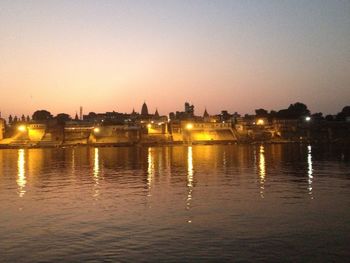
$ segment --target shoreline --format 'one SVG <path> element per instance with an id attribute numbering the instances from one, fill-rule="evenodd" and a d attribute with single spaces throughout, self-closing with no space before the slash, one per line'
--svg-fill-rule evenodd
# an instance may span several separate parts
<path id="1" fill-rule="evenodd" d="M 245 145 L 278 144 L 319 144 L 340 145 L 338 144 L 346 145 L 350 143 L 350 142 L 346 141 L 332 141 L 334 142 L 326 141 L 311 141 L 313 140 L 305 141 L 297 141 L 287 140 L 273 141 L 268 141 L 214 141 L 216 142 L 211 141 L 186 143 L 187 142 L 152 143 L 89 143 L 63 144 L 39 145 L 35 144 L 23 145 L 12 145 L 0 144 L 0 149 L 32 149 L 63 148 L 86 147 L 158 147 L 175 146 L 208 145 Z"/>

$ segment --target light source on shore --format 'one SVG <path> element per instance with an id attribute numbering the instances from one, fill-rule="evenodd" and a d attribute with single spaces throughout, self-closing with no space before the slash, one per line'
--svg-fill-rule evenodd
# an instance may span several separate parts
<path id="1" fill-rule="evenodd" d="M 311 121 L 311 117 L 310 116 L 306 116 L 305 119 L 305 121 L 310 122 Z"/>
<path id="2" fill-rule="evenodd" d="M 149 129 L 153 126 L 150 124 L 148 124 L 147 127 Z"/>
<path id="3" fill-rule="evenodd" d="M 256 123 L 258 125 L 264 125 L 264 123 L 265 123 L 263 119 L 258 119 Z"/>
<path id="4" fill-rule="evenodd" d="M 18 129 L 17 127 L 18 131 L 23 132 L 25 132 L 27 128 L 26 127 L 25 125 L 20 125 L 19 127 L 18 125 Z"/>
<path id="5" fill-rule="evenodd" d="M 193 124 L 192 123 L 188 123 L 186 126 L 187 131 L 188 130 L 192 130 L 193 128 Z"/>
<path id="6" fill-rule="evenodd" d="M 100 132 L 100 128 L 97 127 L 93 129 L 94 133 L 99 133 Z"/>

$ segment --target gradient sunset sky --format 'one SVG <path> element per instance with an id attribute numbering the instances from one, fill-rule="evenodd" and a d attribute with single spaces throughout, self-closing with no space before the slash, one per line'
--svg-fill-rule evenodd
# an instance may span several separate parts
<path id="1" fill-rule="evenodd" d="M 313 112 L 338 113 L 344 105 L 350 105 L 350 1 L 344 0 L 267 1 L 231 0 L 173 0 L 127 0 L 80 0 L 34 1 L 0 0 L 0 109 L 5 117 L 9 114 L 30 114 L 37 109 L 47 109 L 53 113 L 66 112 L 74 116 L 80 105 L 84 107 L 84 113 L 109 111 L 130 112 L 134 106 L 137 112 L 145 100 L 151 112 L 157 107 L 161 114 L 183 109 L 183 102 L 188 101 L 195 105 L 196 114 L 202 115 L 205 105 L 211 115 L 224 109 L 230 112 L 251 113 L 257 108 L 280 109 L 298 101 L 306 103 Z"/>

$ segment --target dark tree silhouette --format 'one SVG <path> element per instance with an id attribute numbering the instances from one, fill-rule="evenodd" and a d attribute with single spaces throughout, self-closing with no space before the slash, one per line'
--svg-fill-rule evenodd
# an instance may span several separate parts
<path id="1" fill-rule="evenodd" d="M 345 118 L 350 116 L 350 106 L 345 106 L 342 110 L 342 111 L 338 113 L 336 118 L 338 119 L 336 120 L 344 121 L 345 119 Z"/>
<path id="2" fill-rule="evenodd" d="M 71 118 L 69 114 L 64 113 L 60 113 L 56 115 L 55 118 L 59 123 L 64 123 L 71 120 Z"/>
<path id="3" fill-rule="evenodd" d="M 45 110 L 37 110 L 39 111 L 35 111 L 32 117 L 33 120 L 36 121 L 45 121 L 49 120 L 53 118 L 50 112 L 49 112 Z"/>
<path id="4" fill-rule="evenodd" d="M 267 110 L 260 108 L 261 109 L 256 109 L 255 112 L 257 117 L 267 117 L 269 115 Z"/>
<path id="5" fill-rule="evenodd" d="M 279 118 L 296 119 L 301 117 L 310 115 L 310 112 L 305 104 L 298 102 L 294 104 L 292 104 L 287 108 L 289 109 L 283 109 L 277 112 L 276 117 Z"/>
<path id="6" fill-rule="evenodd" d="M 327 115 L 325 118 L 326 121 L 333 121 L 334 119 L 335 118 L 331 115 Z"/>

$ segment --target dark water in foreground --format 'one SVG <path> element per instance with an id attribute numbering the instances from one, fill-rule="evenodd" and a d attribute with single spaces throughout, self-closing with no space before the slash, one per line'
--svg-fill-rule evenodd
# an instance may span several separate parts
<path id="1" fill-rule="evenodd" d="M 214 261 L 218 262 L 239 261 L 279 261 L 287 262 L 348 261 L 350 254 L 350 165 L 349 152 L 324 147 L 293 145 L 250 146 L 246 145 L 230 145 L 226 146 L 193 146 L 129 148 L 78 148 L 54 149 L 0 150 L 0 262 L 62 262 L 95 261 L 130 262 L 165 262 Z"/>

